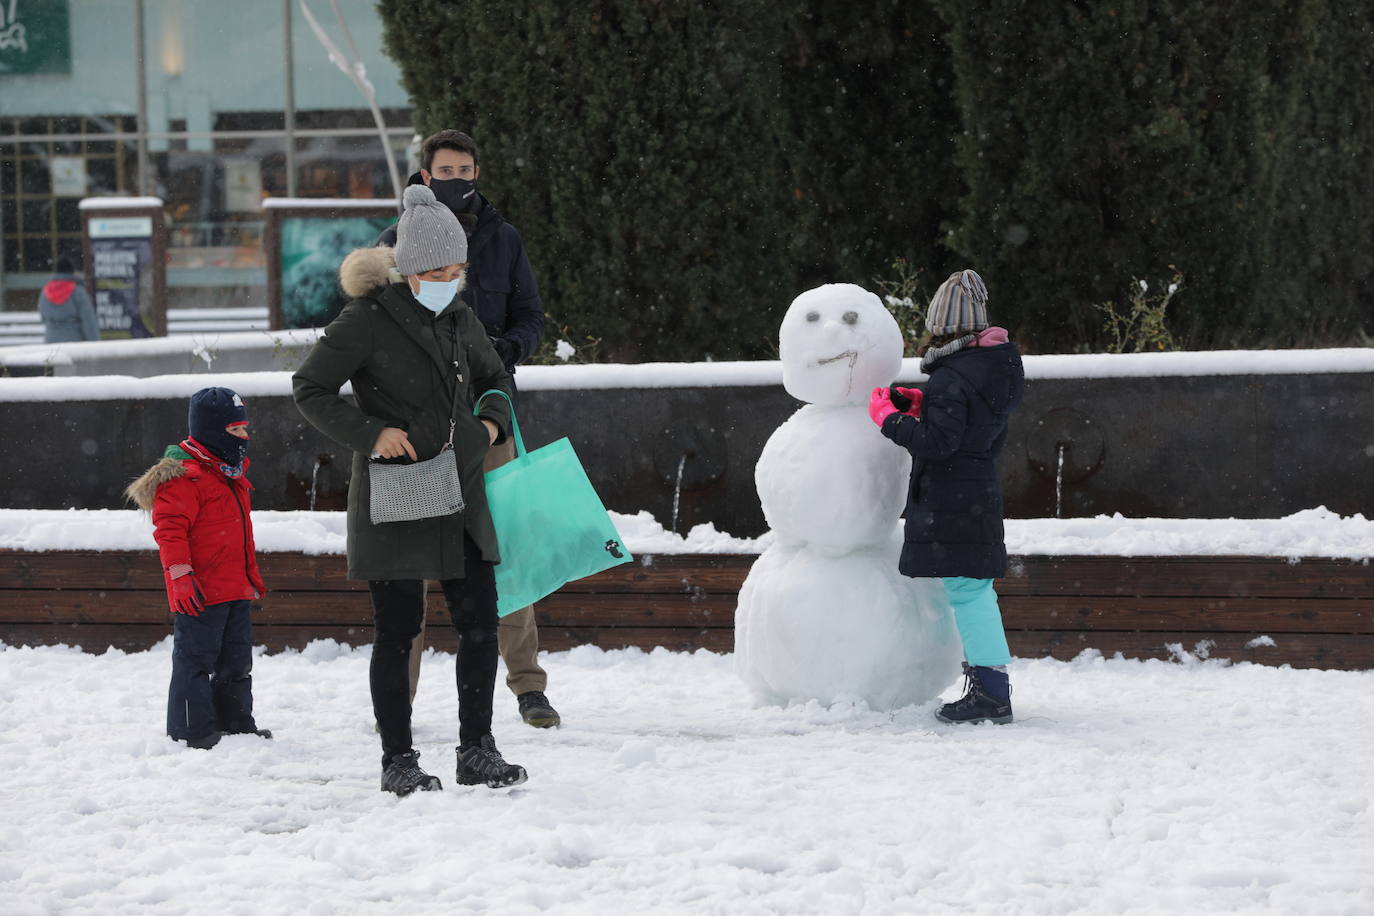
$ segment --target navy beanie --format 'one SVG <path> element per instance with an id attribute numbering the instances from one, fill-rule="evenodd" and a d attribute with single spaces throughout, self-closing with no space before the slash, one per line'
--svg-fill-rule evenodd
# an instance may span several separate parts
<path id="1" fill-rule="evenodd" d="M 232 465 L 238 465 L 246 454 L 248 441 L 227 432 L 224 427 L 234 423 L 242 423 L 248 421 L 246 407 L 241 397 L 232 390 L 221 387 L 211 387 L 199 390 L 191 397 L 188 412 L 188 424 L 190 436 L 221 459 Z"/>

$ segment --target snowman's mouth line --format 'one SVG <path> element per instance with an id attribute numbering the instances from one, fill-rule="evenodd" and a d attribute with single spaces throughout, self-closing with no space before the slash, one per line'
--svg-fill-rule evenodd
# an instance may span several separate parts
<path id="1" fill-rule="evenodd" d="M 847 359 L 851 369 L 855 367 L 859 354 L 856 350 L 849 350 L 831 357 L 816 359 L 816 365 L 821 366 Z"/>

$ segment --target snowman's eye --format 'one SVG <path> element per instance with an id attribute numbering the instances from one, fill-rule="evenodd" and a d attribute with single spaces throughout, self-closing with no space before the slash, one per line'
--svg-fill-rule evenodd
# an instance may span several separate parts
<path id="1" fill-rule="evenodd" d="M 819 313 L 815 311 L 809 311 L 806 316 L 806 320 L 809 322 L 815 322 L 819 320 Z"/>
<path id="2" fill-rule="evenodd" d="M 843 321 L 848 325 L 855 325 L 858 320 L 858 314 L 854 311 L 846 311 L 842 317 Z"/>

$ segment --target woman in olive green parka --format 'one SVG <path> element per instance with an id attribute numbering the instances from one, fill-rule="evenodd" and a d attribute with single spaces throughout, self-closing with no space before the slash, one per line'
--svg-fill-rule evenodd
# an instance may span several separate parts
<path id="1" fill-rule="evenodd" d="M 472 412 L 474 400 L 489 388 L 511 393 L 511 379 L 474 312 L 457 298 L 436 316 L 418 304 L 395 265 L 393 248 L 368 248 L 351 252 L 340 269 L 341 286 L 352 299 L 329 327 L 293 378 L 293 394 L 299 410 L 313 426 L 354 452 L 348 502 L 348 576 L 353 579 L 449 579 L 464 575 L 463 535 L 466 528 L 491 563 L 500 559 L 483 487 L 483 463 L 488 447 L 488 430 Z M 379 525 L 370 523 L 369 457 L 383 427 L 404 429 L 419 461 L 433 457 L 448 438 L 450 410 L 457 420 L 455 443 L 466 510 L 455 515 Z M 499 426 L 502 442 L 509 428 L 509 403 L 495 394 L 484 401 L 480 416 Z M 454 409 L 455 376 L 449 371 L 457 338 L 458 403 Z M 342 385 L 351 380 L 357 407 L 338 394 Z"/>
<path id="2" fill-rule="evenodd" d="M 340 268 L 341 286 L 352 297 L 293 377 L 293 395 L 302 414 L 319 430 L 353 451 L 347 522 L 348 576 L 368 580 L 375 630 L 369 673 L 373 710 L 383 747 L 381 789 L 401 795 L 442 788 L 440 780 L 420 769 L 412 742 L 409 664 L 412 645 L 425 615 L 426 580 L 439 579 L 459 641 L 456 665 L 459 705 L 459 739 L 456 774 L 459 783 L 504 787 L 525 781 L 526 771 L 503 760 L 491 734 L 492 704 L 497 666 L 497 596 L 494 569 L 501 559 L 484 489 L 483 465 L 490 445 L 507 437 L 511 420 L 508 400 L 495 395 L 483 401 L 477 416 L 472 410 L 480 394 L 492 388 L 511 394 L 511 379 L 480 322 L 458 296 L 467 260 L 466 237 L 455 216 L 422 184 L 407 188 L 395 248 L 368 248 L 351 253 Z M 449 515 L 374 525 L 370 511 L 371 459 L 407 463 L 435 458 L 449 439 L 451 421 L 465 508 Z M 355 405 L 338 393 L 345 382 L 351 383 Z"/>

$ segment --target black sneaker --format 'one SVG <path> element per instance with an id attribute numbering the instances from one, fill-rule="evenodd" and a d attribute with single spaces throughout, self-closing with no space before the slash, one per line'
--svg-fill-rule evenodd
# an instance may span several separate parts
<path id="1" fill-rule="evenodd" d="M 561 719 L 558 713 L 550 704 L 544 693 L 540 691 L 528 691 L 520 694 L 517 698 L 520 713 L 524 722 L 534 727 L 541 728 L 557 727 L 561 725 Z"/>
<path id="2" fill-rule="evenodd" d="M 507 763 L 501 755 L 494 742 L 494 738 L 489 734 L 482 737 L 477 745 L 457 748 L 457 782 L 462 785 L 484 784 L 491 788 L 511 787 L 525 782 L 527 778 L 526 770 L 520 766 Z"/>
<path id="3" fill-rule="evenodd" d="M 978 666 L 970 666 L 965 662 L 963 668 L 966 681 L 966 694 L 958 700 L 944 705 L 934 714 L 941 721 L 954 724 L 989 722 L 996 724 L 1010 724 L 1013 720 L 1009 685 L 1005 686 L 1006 698 L 995 696 L 989 691 L 989 684 L 999 682 L 1006 684 L 1005 674 Z"/>
<path id="4" fill-rule="evenodd" d="M 424 772 L 417 764 L 419 753 L 412 751 L 393 757 L 383 770 L 381 778 L 381 790 L 395 793 L 399 796 L 406 796 L 418 789 L 422 791 L 442 790 L 442 785 L 439 779 Z"/>

